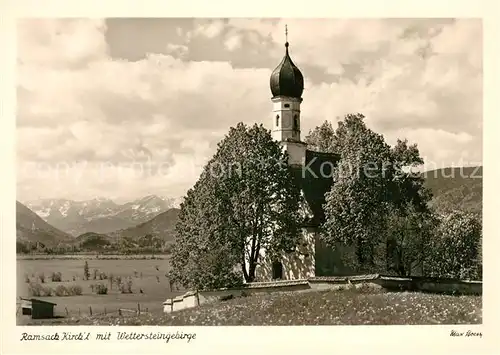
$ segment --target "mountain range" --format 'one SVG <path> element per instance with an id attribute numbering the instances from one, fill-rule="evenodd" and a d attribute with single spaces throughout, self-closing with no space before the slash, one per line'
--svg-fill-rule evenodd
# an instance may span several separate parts
<path id="1" fill-rule="evenodd" d="M 47 245 L 53 245 L 62 242 L 72 242 L 73 237 L 66 233 L 52 226 L 31 210 L 20 202 L 16 201 L 16 231 L 17 241 L 23 242 L 40 243 Z"/>
<path id="2" fill-rule="evenodd" d="M 121 229 L 132 228 L 137 225 L 148 221 L 165 211 L 178 205 L 178 200 L 169 198 L 164 198 L 153 195 L 151 195 L 123 204 L 118 204 L 109 199 L 101 198 L 97 198 L 85 201 L 76 201 L 65 199 L 45 199 L 27 202 L 26 206 L 51 225 L 75 237 L 88 232 L 107 234 Z"/>
<path id="3" fill-rule="evenodd" d="M 482 176 L 483 178 L 483 169 L 481 165 L 477 167 L 452 167 L 427 171 L 424 174 L 426 185 L 433 193 L 433 197 L 431 203 L 437 210 L 446 213 L 455 210 L 460 210 L 480 214 L 482 213 L 483 191 Z"/>

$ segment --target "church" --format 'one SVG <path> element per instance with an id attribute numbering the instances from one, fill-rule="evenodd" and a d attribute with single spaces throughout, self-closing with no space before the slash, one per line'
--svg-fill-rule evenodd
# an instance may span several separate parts
<path id="1" fill-rule="evenodd" d="M 302 96 L 304 89 L 304 78 L 300 70 L 293 62 L 289 53 L 289 44 L 286 40 L 285 47 L 285 54 L 282 60 L 272 73 L 270 79 L 270 84 L 272 107 L 271 131 L 274 139 L 279 142 L 288 154 L 288 161 L 305 202 L 303 214 L 304 218 L 302 225 L 302 240 L 299 244 L 296 251 L 292 253 L 283 253 L 280 258 L 272 260 L 265 255 L 265 251 L 261 252 L 259 265 L 256 270 L 256 281 L 304 279 L 319 276 L 346 275 L 351 273 L 348 267 L 344 266 L 341 260 L 340 253 L 353 252 L 344 247 L 332 249 L 323 244 L 319 237 L 319 227 L 325 219 L 323 207 L 325 200 L 325 194 L 329 192 L 332 186 L 332 170 L 341 157 L 336 154 L 316 152 L 308 149 L 307 144 L 301 140 L 301 110 Z"/>

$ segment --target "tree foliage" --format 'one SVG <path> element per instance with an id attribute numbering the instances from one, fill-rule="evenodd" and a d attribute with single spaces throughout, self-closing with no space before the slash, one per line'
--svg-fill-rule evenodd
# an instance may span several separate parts
<path id="1" fill-rule="evenodd" d="M 321 125 L 316 127 L 314 130 L 310 130 L 308 134 L 305 139 L 305 143 L 307 143 L 309 149 L 315 151 L 322 152 L 335 153 L 335 131 L 330 121 L 324 121 Z"/>
<path id="2" fill-rule="evenodd" d="M 204 168 L 200 177 L 193 188 L 189 190 L 182 205 L 176 230 L 176 242 L 172 250 L 172 278 L 187 287 L 202 289 L 227 286 L 239 280 L 253 281 L 262 250 L 271 255 L 294 250 L 299 238 L 299 219 L 298 210 L 301 193 L 295 184 L 286 161 L 287 157 L 278 143 L 273 140 L 269 132 L 261 125 L 247 126 L 241 123 L 230 129 L 230 131 L 218 145 L 217 152 Z"/>
<path id="3" fill-rule="evenodd" d="M 386 270 L 402 276 L 409 276 L 425 273 L 426 261 L 429 257 L 431 252 L 429 246 L 432 240 L 436 226 L 438 222 L 431 211 L 422 212 L 417 210 L 414 205 L 408 204 L 406 209 L 401 208 L 397 209 L 392 209 L 387 217 L 386 250 Z"/>
<path id="4" fill-rule="evenodd" d="M 430 254 L 427 263 L 428 272 L 432 276 L 466 279 L 482 279 L 482 227 L 481 222 L 474 214 L 458 211 L 448 215 L 442 216 L 434 237 L 429 245 Z"/>
<path id="5" fill-rule="evenodd" d="M 408 224 L 413 225 L 413 229 L 421 225 L 413 221 L 410 211 L 426 213 L 430 194 L 424 187 L 422 178 L 408 169 L 423 163 L 416 145 L 409 145 L 407 141 L 398 140 L 396 145 L 391 148 L 385 141 L 383 136 L 366 127 L 363 114 L 349 114 L 339 124 L 334 132 L 328 122 L 316 128 L 307 139 L 317 147 L 339 154 L 340 160 L 334 172 L 334 183 L 331 190 L 326 196 L 325 212 L 326 218 L 323 228 L 323 237 L 326 243 L 332 247 L 339 243 L 355 246 L 357 266 L 361 269 L 371 270 L 375 267 L 388 266 L 387 255 L 402 256 L 402 252 L 395 252 L 405 246 L 422 243 L 416 240 L 411 242 L 395 237 L 390 241 L 393 249 L 388 255 L 388 232 L 400 234 L 396 227 L 406 229 Z M 387 226 L 397 220 L 390 231 Z M 398 260 L 397 265 L 405 264 L 404 260 Z M 419 231 L 413 236 L 422 235 Z"/>

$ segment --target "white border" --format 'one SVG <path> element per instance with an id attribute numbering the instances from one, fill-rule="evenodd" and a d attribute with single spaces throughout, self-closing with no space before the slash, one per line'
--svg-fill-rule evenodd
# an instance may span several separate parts
<path id="1" fill-rule="evenodd" d="M 497 163 L 499 123 L 498 106 L 500 89 L 498 73 L 499 54 L 498 36 L 500 29 L 495 15 L 499 7 L 497 1 L 431 0 L 405 1 L 400 0 L 382 1 L 369 0 L 305 1 L 271 1 L 255 0 L 250 2 L 193 0 L 174 3 L 169 1 L 99 0 L 71 1 L 5 0 L 0 3 L 0 43 L 2 47 L 0 58 L 0 109 L 2 174 L 1 193 L 0 238 L 2 258 L 1 293 L 1 308 L 2 336 L 0 341 L 2 354 L 37 354 L 166 353 L 196 353 L 203 352 L 226 353 L 342 353 L 469 353 L 499 353 L 497 330 L 499 290 L 497 273 L 499 244 L 495 214 L 500 210 L 496 188 L 500 181 Z M 167 344 L 160 341 L 100 342 L 18 342 L 24 327 L 15 327 L 15 275 L 12 271 L 16 264 L 15 253 L 15 77 L 15 17 L 35 17 L 340 17 L 374 18 L 379 17 L 475 17 L 483 18 L 484 38 L 484 144 L 483 148 L 484 182 L 484 265 L 483 326 L 365 326 L 279 327 L 198 327 L 164 328 L 165 331 L 196 331 L 197 339 L 188 344 L 178 341 Z M 480 330 L 483 334 L 482 338 L 453 338 L 449 336 L 450 330 Z M 118 327 L 57 327 L 57 331 L 117 331 Z M 127 331 L 158 331 L 159 327 L 127 327 Z M 52 332 L 55 328 L 36 328 L 38 332 Z"/>

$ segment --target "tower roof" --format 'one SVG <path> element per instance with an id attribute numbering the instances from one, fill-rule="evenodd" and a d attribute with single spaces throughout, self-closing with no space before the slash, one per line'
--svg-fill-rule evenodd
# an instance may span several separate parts
<path id="1" fill-rule="evenodd" d="M 304 87 L 304 81 L 302 73 L 300 71 L 290 58 L 288 49 L 289 45 L 288 40 L 285 44 L 286 52 L 284 57 L 279 65 L 273 71 L 270 78 L 270 87 L 273 97 L 282 96 L 297 98 L 301 98 Z"/>

